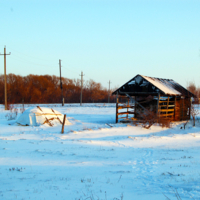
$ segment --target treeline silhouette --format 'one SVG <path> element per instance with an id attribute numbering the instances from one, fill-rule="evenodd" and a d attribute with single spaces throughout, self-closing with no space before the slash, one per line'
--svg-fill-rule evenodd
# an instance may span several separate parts
<path id="1" fill-rule="evenodd" d="M 194 82 L 190 82 L 187 87 L 188 90 L 196 96 L 196 98 L 194 98 L 193 103 L 195 103 L 199 104 L 200 102 L 200 87 L 197 87 L 195 83 Z"/>
<path id="2" fill-rule="evenodd" d="M 62 98 L 61 95 L 60 81 L 60 77 L 47 75 L 33 75 L 31 74 L 27 76 L 23 76 L 12 74 L 7 74 L 7 100 L 9 104 L 20 103 L 24 102 L 25 103 L 61 103 Z M 104 103 L 108 102 L 108 91 L 105 87 L 104 89 L 101 84 L 91 80 L 87 81 L 84 81 L 83 87 L 83 91 L 82 102 L 85 103 L 100 103 L 98 102 Z M 81 85 L 81 81 L 78 79 L 74 79 L 62 78 L 63 96 L 66 103 L 79 103 L 80 101 Z M 3 104 L 4 102 L 4 75 L 0 75 L 0 103 Z M 112 96 L 110 96 L 110 102 L 115 102 L 115 98 Z"/>

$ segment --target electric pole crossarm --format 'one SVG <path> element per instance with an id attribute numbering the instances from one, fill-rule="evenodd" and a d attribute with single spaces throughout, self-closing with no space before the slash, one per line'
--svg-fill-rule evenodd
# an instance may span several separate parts
<path id="1" fill-rule="evenodd" d="M 0 55 L 11 55 L 11 51 L 9 54 L 1 54 L 0 52 Z"/>

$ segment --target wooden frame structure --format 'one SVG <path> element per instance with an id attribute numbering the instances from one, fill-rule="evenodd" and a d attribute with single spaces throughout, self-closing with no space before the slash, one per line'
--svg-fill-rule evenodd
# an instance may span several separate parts
<path id="1" fill-rule="evenodd" d="M 163 79 L 155 78 L 139 75 L 138 75 L 123 85 L 111 95 L 116 95 L 116 123 L 120 121 L 144 120 L 145 116 L 154 116 L 158 118 L 162 118 L 167 119 L 171 121 L 177 121 L 186 120 L 190 119 L 191 105 L 191 97 L 196 97 L 194 95 L 177 83 L 171 79 Z"/>

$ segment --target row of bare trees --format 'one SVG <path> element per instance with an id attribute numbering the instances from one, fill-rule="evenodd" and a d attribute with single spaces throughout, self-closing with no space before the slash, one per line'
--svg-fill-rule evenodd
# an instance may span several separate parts
<path id="1" fill-rule="evenodd" d="M 30 75 L 22 77 L 23 76 L 12 74 L 7 74 L 7 91 L 8 103 L 12 104 L 15 103 L 61 103 L 61 95 L 60 82 L 60 78 L 56 76 L 44 75 Z M 84 82 L 83 87 L 83 93 L 82 102 L 87 103 L 108 102 L 108 91 L 105 87 L 104 89 L 101 84 L 91 80 Z M 62 78 L 63 96 L 66 103 L 79 103 L 80 101 L 81 85 L 81 81 L 78 79 L 74 79 Z M 0 74 L 0 104 L 4 104 L 4 76 Z M 114 102 L 115 100 L 113 96 L 110 96 L 110 102 Z"/>
<path id="2" fill-rule="evenodd" d="M 190 82 L 187 87 L 188 90 L 196 96 L 195 101 L 195 103 L 198 103 L 200 98 L 200 87 L 197 87 L 194 82 Z"/>

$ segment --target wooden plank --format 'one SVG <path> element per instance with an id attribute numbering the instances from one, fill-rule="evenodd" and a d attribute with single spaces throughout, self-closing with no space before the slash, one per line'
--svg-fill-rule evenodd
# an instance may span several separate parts
<path id="1" fill-rule="evenodd" d="M 174 113 L 162 113 L 159 115 L 174 115 Z"/>
<path id="2" fill-rule="evenodd" d="M 174 109 L 160 109 L 159 112 L 174 112 Z"/>
<path id="3" fill-rule="evenodd" d="M 132 112 L 128 111 L 130 112 L 125 112 L 117 113 L 117 115 L 122 115 L 135 114 L 135 112 Z"/>
<path id="4" fill-rule="evenodd" d="M 46 116 L 45 118 L 45 122 L 43 124 L 47 123 L 51 126 L 53 126 L 53 125 Z"/>
<path id="5" fill-rule="evenodd" d="M 45 122 L 43 124 L 47 123 L 51 126 L 53 126 L 53 125 L 46 116 L 45 118 Z M 41 110 L 40 106 L 37 106 L 38 109 L 42 112 L 43 112 L 42 109 Z M 43 115 L 45 113 L 41 114 Z"/>
<path id="6" fill-rule="evenodd" d="M 120 117 L 117 119 L 127 119 L 127 117 Z"/>
<path id="7" fill-rule="evenodd" d="M 168 103 L 168 101 L 166 100 L 164 101 L 159 101 L 159 103 Z M 174 101 L 169 101 L 169 103 L 174 103 Z"/>
<path id="8" fill-rule="evenodd" d="M 167 116 L 173 116 L 175 114 L 173 113 L 169 113 L 167 114 L 160 114 L 160 117 Z"/>
<path id="9" fill-rule="evenodd" d="M 166 107 L 168 106 L 166 105 L 161 105 L 158 107 Z M 168 107 L 172 107 L 170 108 L 176 107 L 174 105 L 170 105 Z"/>
<path id="10" fill-rule="evenodd" d="M 166 105 L 159 105 L 159 107 L 167 107 L 165 108 L 169 107 Z"/>
<path id="11" fill-rule="evenodd" d="M 51 109 L 54 114 L 54 115 L 58 116 L 56 115 L 62 115 L 60 114 L 56 114 L 54 110 L 51 108 Z M 62 123 L 59 117 L 55 118 L 62 124 Z"/>
<path id="12" fill-rule="evenodd" d="M 130 108 L 134 109 L 134 106 L 118 106 L 118 109 L 123 109 Z"/>
<path id="13" fill-rule="evenodd" d="M 133 109 L 129 110 L 128 113 L 135 113 L 135 111 L 136 110 Z M 128 112 L 126 110 L 119 110 L 122 111 L 117 113 L 127 113 Z"/>
<path id="14" fill-rule="evenodd" d="M 42 112 L 43 112 L 41 108 L 39 107 L 41 106 L 37 106 L 38 109 Z"/>
<path id="15" fill-rule="evenodd" d="M 48 113 L 35 113 L 37 117 L 38 116 L 47 115 L 58 116 L 62 116 L 62 114 L 58 114 Z"/>

